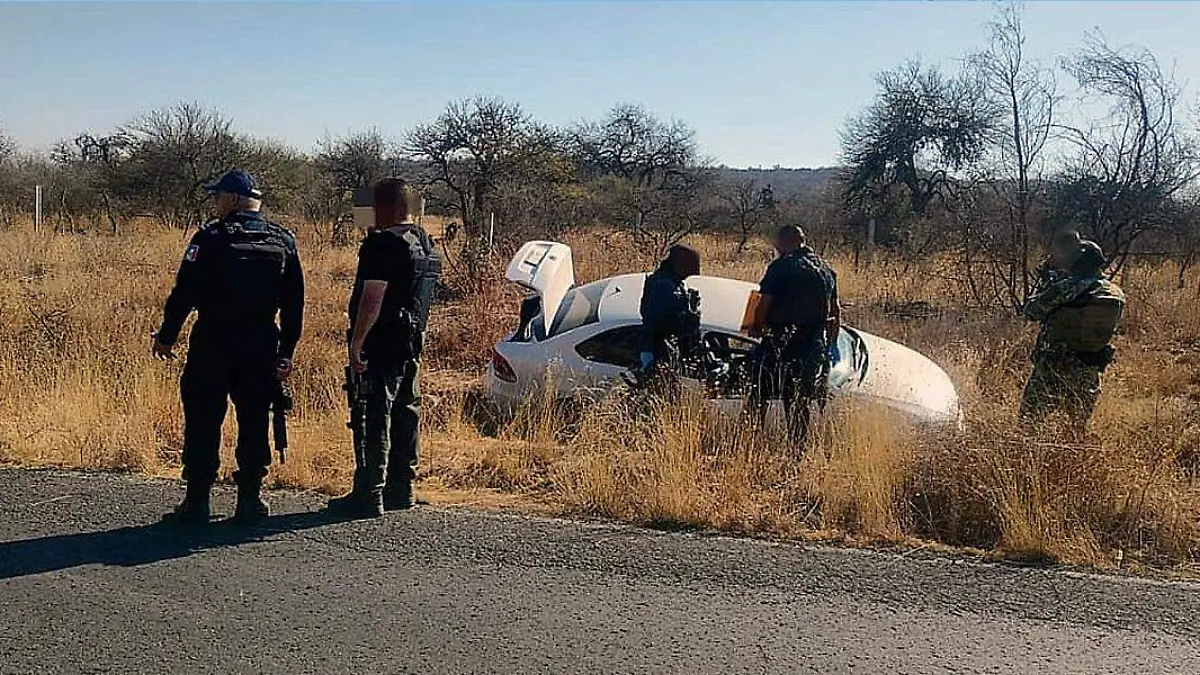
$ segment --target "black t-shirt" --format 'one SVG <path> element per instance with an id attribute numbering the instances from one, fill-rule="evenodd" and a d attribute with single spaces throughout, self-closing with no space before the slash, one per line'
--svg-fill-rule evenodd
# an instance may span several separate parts
<path id="1" fill-rule="evenodd" d="M 365 281 L 382 281 L 388 283 L 384 296 L 379 317 L 365 339 L 364 350 L 366 358 L 385 359 L 406 357 L 408 326 L 404 324 L 403 311 L 409 308 L 407 303 L 411 294 L 412 270 L 413 265 L 409 246 L 402 238 L 385 230 L 370 233 L 360 247 L 357 271 L 349 306 L 350 327 L 353 331 Z"/>
<path id="2" fill-rule="evenodd" d="M 766 320 L 767 326 L 797 326 L 805 328 L 816 328 L 824 325 L 830 314 L 830 300 L 836 297 L 836 276 L 832 268 L 810 249 L 802 248 L 790 254 L 777 259 L 770 264 L 760 284 L 760 293 L 772 297 Z"/>

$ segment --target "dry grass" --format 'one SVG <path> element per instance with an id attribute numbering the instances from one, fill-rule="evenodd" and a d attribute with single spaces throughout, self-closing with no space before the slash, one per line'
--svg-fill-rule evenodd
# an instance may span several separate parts
<path id="1" fill-rule="evenodd" d="M 973 311 L 950 266 L 936 261 L 916 266 L 882 260 L 861 269 L 835 254 L 849 323 L 914 346 L 942 363 L 959 386 L 969 412 L 969 429 L 962 437 L 924 435 L 880 410 L 833 406 L 813 450 L 799 458 L 776 436 L 747 434 L 695 401 L 636 417 L 619 396 L 579 413 L 546 400 L 531 400 L 516 418 L 485 436 L 473 416 L 472 394 L 491 344 L 515 323 L 515 294 L 495 278 L 471 288 L 452 278 L 448 300 L 436 309 L 427 359 L 424 491 L 437 499 L 614 519 L 659 526 L 707 528 L 784 537 L 822 537 L 866 543 L 930 542 L 979 549 L 1003 556 L 1058 560 L 1110 567 L 1119 564 L 1187 569 L 1200 554 L 1200 485 L 1194 475 L 1200 456 L 1200 308 L 1195 277 L 1180 291 L 1171 265 L 1138 267 L 1123 282 L 1132 301 L 1103 397 L 1087 438 L 1070 438 L 1049 427 L 1027 436 L 1014 430 L 1015 411 L 1033 329 L 1007 317 Z M 0 462 L 125 470 L 176 476 L 181 442 L 177 380 L 180 364 L 160 365 L 148 356 L 149 339 L 184 244 L 182 234 L 149 227 L 121 238 L 0 231 Z M 347 486 L 353 469 L 340 382 L 345 305 L 355 252 L 301 242 L 309 290 L 306 333 L 298 355 L 297 404 L 289 462 L 270 473 L 274 484 L 330 492 Z M 571 237 L 580 281 L 647 267 L 654 262 L 618 234 L 597 232 Z M 729 240 L 698 238 L 707 273 L 754 280 L 770 256 L 762 245 L 737 258 Z M 224 472 L 232 469 L 231 443 L 226 443 Z"/>

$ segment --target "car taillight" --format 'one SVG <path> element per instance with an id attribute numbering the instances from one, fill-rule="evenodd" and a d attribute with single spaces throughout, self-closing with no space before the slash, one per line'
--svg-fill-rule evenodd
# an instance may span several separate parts
<path id="1" fill-rule="evenodd" d="M 491 359 L 493 371 L 498 378 L 507 382 L 517 382 L 517 377 L 515 372 L 509 363 L 497 350 L 493 349 Z"/>

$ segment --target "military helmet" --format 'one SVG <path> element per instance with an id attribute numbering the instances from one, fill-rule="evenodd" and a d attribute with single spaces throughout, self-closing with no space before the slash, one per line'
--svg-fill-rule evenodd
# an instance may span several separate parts
<path id="1" fill-rule="evenodd" d="M 1070 271 L 1073 276 L 1097 276 L 1107 267 L 1107 261 L 1100 247 L 1092 241 L 1084 240 L 1079 245 L 1072 256 Z"/>

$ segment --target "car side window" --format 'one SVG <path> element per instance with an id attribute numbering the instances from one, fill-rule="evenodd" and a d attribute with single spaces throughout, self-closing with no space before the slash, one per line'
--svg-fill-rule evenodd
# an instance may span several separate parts
<path id="1" fill-rule="evenodd" d="M 739 335 L 735 335 L 714 331 L 710 331 L 705 334 L 704 339 L 706 346 L 721 358 L 727 358 L 746 355 L 757 345 L 754 341 Z"/>
<path id="2" fill-rule="evenodd" d="M 634 368 L 640 365 L 639 345 L 641 326 L 636 325 L 614 328 L 597 334 L 579 343 L 575 349 L 582 358 L 589 361 L 614 365 L 624 368 Z"/>

